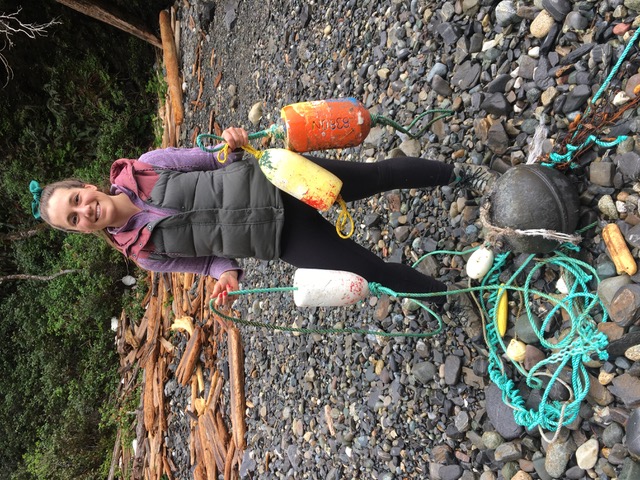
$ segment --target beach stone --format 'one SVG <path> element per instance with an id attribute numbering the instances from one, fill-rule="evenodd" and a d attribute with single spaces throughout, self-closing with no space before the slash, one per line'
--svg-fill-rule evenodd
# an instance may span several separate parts
<path id="1" fill-rule="evenodd" d="M 599 444 L 597 438 L 591 438 L 586 442 L 579 446 L 576 451 L 576 460 L 579 467 L 584 470 L 589 470 L 594 467 L 596 463 L 598 458 L 599 448 Z"/>
<path id="2" fill-rule="evenodd" d="M 625 86 L 625 92 L 629 97 L 633 99 L 637 96 L 634 92 L 637 86 L 640 85 L 640 73 L 636 73 L 627 79 Z"/>
<path id="3" fill-rule="evenodd" d="M 626 427 L 626 439 L 625 444 L 630 453 L 635 456 L 640 457 L 640 408 L 635 408 L 629 417 Z"/>
<path id="4" fill-rule="evenodd" d="M 623 335 L 617 339 L 610 339 L 609 343 L 607 347 L 607 351 L 609 355 L 614 357 L 623 355 L 628 349 L 636 345 L 640 344 L 640 331 L 633 331 Z M 616 327 L 621 328 L 617 324 Z"/>
<path id="5" fill-rule="evenodd" d="M 634 362 L 636 362 L 640 361 L 640 345 L 634 345 L 628 349 L 624 352 L 624 356 L 630 360 Z"/>
<path id="6" fill-rule="evenodd" d="M 614 297 L 618 290 L 623 286 L 628 285 L 632 282 L 628 275 L 621 275 L 613 277 L 601 281 L 597 289 L 597 293 L 599 298 L 608 310 Z"/>
<path id="7" fill-rule="evenodd" d="M 552 478 L 562 478 L 566 469 L 568 463 L 575 450 L 575 445 L 573 441 L 569 439 L 568 441 L 557 441 L 550 444 L 547 449 L 545 463 L 545 469 Z"/>
<path id="8" fill-rule="evenodd" d="M 510 106 L 505 97 L 503 93 L 495 93 L 486 95 L 480 106 L 480 108 L 488 112 L 489 113 L 497 116 L 504 115 L 510 110 Z"/>
<path id="9" fill-rule="evenodd" d="M 534 329 L 533 326 L 539 331 L 541 326 L 541 321 L 536 315 L 524 313 L 516 319 L 515 326 L 515 330 L 517 338 L 526 344 L 530 344 L 540 341 Z"/>
<path id="10" fill-rule="evenodd" d="M 530 26 L 530 32 L 535 38 L 542 39 L 546 37 L 549 33 L 551 29 L 555 22 L 554 18 L 550 13 L 543 9 L 536 17 L 533 21 Z"/>
<path id="11" fill-rule="evenodd" d="M 635 283 L 622 286 L 615 294 L 608 309 L 610 316 L 616 323 L 622 327 L 627 327 L 636 323 L 640 317 L 640 285 Z"/>
<path id="12" fill-rule="evenodd" d="M 498 448 L 504 441 L 504 439 L 498 432 L 490 431 L 485 431 L 482 436 L 482 441 L 484 445 L 487 449 L 494 450 Z"/>
<path id="13" fill-rule="evenodd" d="M 623 439 L 624 434 L 624 430 L 621 425 L 614 421 L 603 430 L 601 437 L 602 442 L 605 447 L 612 448 L 617 444 L 621 443 Z"/>
<path id="14" fill-rule="evenodd" d="M 560 22 L 564 20 L 567 14 L 571 11 L 572 7 L 570 0 L 542 0 L 542 6 L 556 21 Z"/>
<path id="15" fill-rule="evenodd" d="M 504 154 L 510 146 L 509 142 L 509 138 L 501 122 L 496 122 L 491 125 L 488 131 L 487 140 L 487 147 L 491 149 L 495 153 L 499 155 Z"/>
<path id="16" fill-rule="evenodd" d="M 610 389 L 613 394 L 621 399 L 627 407 L 635 407 L 640 406 L 640 379 L 625 372 L 624 374 L 620 375 L 613 379 Z"/>
<path id="17" fill-rule="evenodd" d="M 640 179 L 640 155 L 635 152 L 628 152 L 620 155 L 616 155 L 615 160 L 618 169 L 622 174 L 626 181 L 634 181 Z"/>
<path id="18" fill-rule="evenodd" d="M 248 114 L 248 118 L 253 125 L 256 126 L 259 124 L 263 114 L 262 102 L 256 102 L 251 108 Z"/>
<path id="19" fill-rule="evenodd" d="M 603 195 L 598 201 L 598 208 L 602 214 L 606 217 L 610 219 L 615 220 L 619 217 L 615 203 L 610 195 Z"/>
<path id="20" fill-rule="evenodd" d="M 532 480 L 533 477 L 528 473 L 522 470 L 519 470 L 512 478 L 511 476 L 511 480 Z"/>
<path id="21" fill-rule="evenodd" d="M 609 405 L 614 401 L 614 397 L 612 393 L 603 385 L 598 382 L 596 378 L 589 374 L 590 383 L 589 390 L 587 394 L 587 398 L 591 401 L 601 406 L 605 406 Z"/>
<path id="22" fill-rule="evenodd" d="M 457 384 L 460 380 L 461 371 L 462 365 L 462 359 L 455 355 L 447 355 L 444 366 L 444 380 L 447 385 L 453 385 Z"/>
<path id="23" fill-rule="evenodd" d="M 505 442 L 500 445 L 496 448 L 494 453 L 496 461 L 503 462 L 510 462 L 519 460 L 523 455 L 521 443 L 517 442 Z"/>
<path id="24" fill-rule="evenodd" d="M 489 420 L 498 433 L 506 440 L 512 440 L 520 436 L 524 428 L 517 424 L 514 419 L 512 410 L 502 402 L 502 393 L 499 387 L 492 383 L 487 389 L 486 394 L 486 403 L 487 413 Z"/>
<path id="25" fill-rule="evenodd" d="M 587 85 L 576 85 L 568 94 L 561 110 L 565 113 L 570 113 L 577 110 L 581 110 L 591 96 L 591 88 Z"/>
<path id="26" fill-rule="evenodd" d="M 463 471 L 461 466 L 453 464 L 455 465 L 444 465 L 439 468 L 438 473 L 440 480 L 457 480 L 461 478 Z"/>
<path id="27" fill-rule="evenodd" d="M 570 11 L 566 16 L 564 20 L 563 31 L 568 31 L 573 30 L 582 31 L 586 29 L 589 25 L 589 19 L 577 11 Z"/>
<path id="28" fill-rule="evenodd" d="M 624 0 L 623 4 L 626 7 L 637 12 L 640 12 L 640 0 Z"/>
<path id="29" fill-rule="evenodd" d="M 617 480 L 635 480 L 640 478 L 640 462 L 627 457 L 624 461 L 622 470 L 621 470 L 619 476 L 618 474 Z"/>
<path id="30" fill-rule="evenodd" d="M 505 27 L 513 23 L 518 23 L 521 19 L 517 13 L 517 9 L 515 3 L 511 0 L 503 0 L 496 5 L 495 13 L 496 21 L 500 26 Z"/>
<path id="31" fill-rule="evenodd" d="M 590 182 L 600 186 L 611 187 L 613 186 L 613 179 L 616 172 L 616 167 L 613 163 L 609 162 L 593 162 L 589 168 L 589 178 Z"/>
<path id="32" fill-rule="evenodd" d="M 433 363 L 428 361 L 424 361 L 417 364 L 412 368 L 412 373 L 418 382 L 423 385 L 427 384 L 432 381 L 436 373 L 436 368 Z"/>

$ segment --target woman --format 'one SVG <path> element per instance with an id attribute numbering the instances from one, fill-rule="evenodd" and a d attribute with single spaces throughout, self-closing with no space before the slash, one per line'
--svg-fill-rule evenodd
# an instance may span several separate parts
<path id="1" fill-rule="evenodd" d="M 160 149 L 143 154 L 138 160 L 120 159 L 112 165 L 110 179 L 112 185 L 109 193 L 102 193 L 96 186 L 75 180 L 60 181 L 42 189 L 33 181 L 30 189 L 34 195 L 33 213 L 54 227 L 67 231 L 104 234 L 113 246 L 144 268 L 155 271 L 193 272 L 218 278 L 212 296 L 217 304 L 226 303 L 228 293 L 237 289 L 242 270 L 234 259 L 252 257 L 267 260 L 281 259 L 299 268 L 316 268 L 349 271 L 398 292 L 415 293 L 447 291 L 444 284 L 404 264 L 387 263 L 370 251 L 352 241 L 339 238 L 334 227 L 314 209 L 274 187 L 263 175 L 254 159 L 243 160 L 241 147 L 248 144 L 247 132 L 240 128 L 229 128 L 222 135 L 232 152 L 224 163 L 219 162 L 218 155 L 195 149 Z M 456 165 L 410 157 L 403 157 L 372 163 L 345 162 L 307 157 L 342 180 L 341 196 L 347 202 L 362 199 L 382 191 L 397 189 L 429 187 L 457 183 L 481 194 L 493 180 L 493 174 L 483 167 L 461 164 Z M 445 296 L 431 297 L 437 303 L 444 303 Z"/>

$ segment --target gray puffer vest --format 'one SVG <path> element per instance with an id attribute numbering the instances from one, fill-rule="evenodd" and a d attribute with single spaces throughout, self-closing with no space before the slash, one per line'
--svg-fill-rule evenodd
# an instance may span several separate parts
<path id="1" fill-rule="evenodd" d="M 234 163 L 222 169 L 210 171 L 177 172 L 169 170 L 159 170 L 159 178 L 153 188 L 148 203 L 182 212 L 152 223 L 147 226 L 152 232 L 150 240 L 154 246 L 151 258 L 215 256 L 233 258 L 252 257 L 265 260 L 278 259 L 280 254 L 280 239 L 284 218 L 284 214 L 279 190 L 267 180 L 254 158 Z"/>

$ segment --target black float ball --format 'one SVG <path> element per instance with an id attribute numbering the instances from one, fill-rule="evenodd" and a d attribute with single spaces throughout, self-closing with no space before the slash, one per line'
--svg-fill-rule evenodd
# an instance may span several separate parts
<path id="1" fill-rule="evenodd" d="M 526 230 L 533 229 L 541 229 L 571 234 L 575 232 L 579 218 L 579 197 L 577 191 L 569 179 L 562 173 L 554 169 L 536 164 L 528 165 L 523 164 L 511 168 L 496 181 L 489 199 L 491 224 L 497 227 Z M 559 242 L 539 236 L 506 235 L 501 238 L 511 250 L 523 253 L 548 253 L 559 246 Z"/>

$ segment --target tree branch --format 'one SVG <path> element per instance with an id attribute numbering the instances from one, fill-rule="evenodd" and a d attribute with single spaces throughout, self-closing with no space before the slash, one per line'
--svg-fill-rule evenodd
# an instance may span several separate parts
<path id="1" fill-rule="evenodd" d="M 66 269 L 51 275 L 43 275 L 21 274 L 17 274 L 2 276 L 0 278 L 0 284 L 6 281 L 21 280 L 30 280 L 45 281 L 49 281 L 63 275 L 74 273 L 80 271 L 76 269 Z"/>

